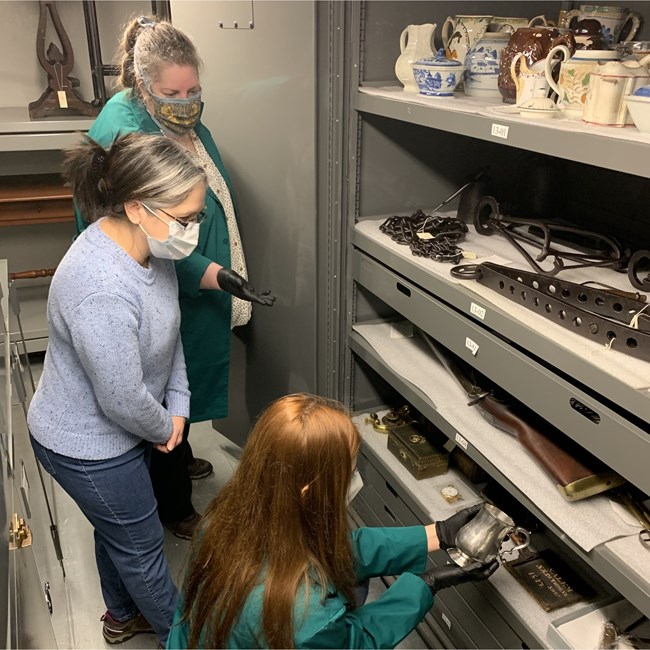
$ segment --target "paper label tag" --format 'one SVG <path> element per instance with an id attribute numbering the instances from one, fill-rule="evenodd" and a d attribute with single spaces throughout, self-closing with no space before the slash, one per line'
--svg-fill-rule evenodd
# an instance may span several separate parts
<path id="1" fill-rule="evenodd" d="M 509 127 L 504 125 L 493 123 L 491 127 L 491 135 L 497 137 L 504 139 L 508 139 Z"/>
<path id="2" fill-rule="evenodd" d="M 467 450 L 468 448 L 468 442 L 462 435 L 457 432 L 456 432 L 455 436 L 455 440 L 463 449 Z"/>
<path id="3" fill-rule="evenodd" d="M 462 258 L 467 259 L 473 259 L 471 260 L 477 259 L 477 255 L 475 252 L 467 251 L 463 251 L 462 254 Z"/>
<path id="4" fill-rule="evenodd" d="M 451 628 L 451 622 L 444 612 L 442 612 L 441 615 L 442 620 L 443 620 L 450 630 Z"/>
<path id="5" fill-rule="evenodd" d="M 479 345 L 471 339 L 468 337 L 466 337 L 465 345 L 471 352 L 473 356 L 476 356 L 479 350 Z"/>
<path id="6" fill-rule="evenodd" d="M 433 235 L 431 233 L 425 232 L 417 232 L 417 237 L 422 240 L 426 240 L 433 239 Z"/>
<path id="7" fill-rule="evenodd" d="M 484 320 L 486 313 L 486 309 L 475 303 L 471 301 L 470 313 L 476 316 L 482 320 Z"/>
<path id="8" fill-rule="evenodd" d="M 67 96 L 65 91 L 59 90 L 61 91 L 57 91 L 57 92 L 59 107 L 63 109 L 67 109 L 68 107 Z"/>

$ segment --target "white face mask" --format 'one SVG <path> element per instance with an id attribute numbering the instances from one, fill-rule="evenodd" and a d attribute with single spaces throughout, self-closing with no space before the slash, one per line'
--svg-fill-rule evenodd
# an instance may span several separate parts
<path id="1" fill-rule="evenodd" d="M 200 224 L 195 222 L 188 224 L 184 229 L 177 221 L 171 220 L 168 224 L 169 232 L 167 237 L 164 241 L 160 241 L 150 236 L 139 223 L 140 228 L 146 236 L 150 251 L 153 256 L 161 259 L 178 260 L 188 257 L 194 250 L 198 243 Z M 148 206 L 142 203 L 144 208 L 164 223 L 167 223 Z"/>
<path id="2" fill-rule="evenodd" d="M 346 501 L 348 506 L 361 490 L 363 486 L 363 481 L 358 469 L 355 468 L 352 474 L 352 476 L 348 490 Z"/>

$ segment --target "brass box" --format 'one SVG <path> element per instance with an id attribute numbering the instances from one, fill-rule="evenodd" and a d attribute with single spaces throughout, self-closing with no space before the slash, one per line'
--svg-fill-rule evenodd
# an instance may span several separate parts
<path id="1" fill-rule="evenodd" d="M 416 422 L 389 429 L 387 445 L 389 451 L 391 451 L 416 479 L 430 478 L 446 473 L 448 468 L 448 453 L 434 446 L 421 432 Z"/>

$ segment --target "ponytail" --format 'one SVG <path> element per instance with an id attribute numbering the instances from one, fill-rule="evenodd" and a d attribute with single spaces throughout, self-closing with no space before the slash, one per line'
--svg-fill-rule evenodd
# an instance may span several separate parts
<path id="1" fill-rule="evenodd" d="M 192 65 L 198 72 L 201 66 L 201 61 L 192 40 L 168 21 L 157 20 L 155 16 L 141 16 L 133 18 L 126 26 L 118 49 L 120 74 L 118 78 L 118 87 L 129 88 L 139 95 L 138 82 L 142 82 L 147 86 L 158 77 L 160 68 L 166 65 Z"/>

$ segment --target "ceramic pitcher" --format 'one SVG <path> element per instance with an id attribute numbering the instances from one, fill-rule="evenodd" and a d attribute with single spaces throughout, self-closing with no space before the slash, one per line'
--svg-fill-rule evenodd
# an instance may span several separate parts
<path id="1" fill-rule="evenodd" d="M 547 96 L 549 89 L 549 85 L 545 73 L 545 68 L 547 60 L 543 59 L 528 67 L 525 57 L 523 53 L 518 53 L 512 60 L 510 68 L 512 79 L 515 85 L 516 93 L 516 97 L 515 104 L 518 106 L 534 97 Z"/>
<path id="2" fill-rule="evenodd" d="M 591 74 L 588 92 L 583 113 L 582 120 L 588 123 L 606 126 L 622 127 L 633 123 L 624 99 L 635 92 L 638 88 L 650 84 L 650 72 L 646 66 L 650 61 L 650 54 L 639 62 L 635 60 L 600 62 Z"/>
<path id="3" fill-rule="evenodd" d="M 559 29 L 551 27 L 535 27 L 531 28 L 520 28 L 511 36 L 507 45 L 501 53 L 498 83 L 499 90 L 505 103 L 516 103 L 516 88 L 511 69 L 513 58 L 520 53 L 519 61 L 525 61 L 528 68 L 532 68 L 537 62 L 545 59 L 552 48 L 561 44 L 565 45 L 573 52 L 575 48 L 575 40 L 571 32 L 561 33 Z"/>
<path id="4" fill-rule="evenodd" d="M 523 17 L 493 17 L 489 24 L 488 31 L 491 32 L 504 32 L 512 34 L 518 29 L 522 27 L 532 27 L 537 25 L 546 26 L 547 22 L 545 15 L 539 15 L 531 19 Z"/>
<path id="5" fill-rule="evenodd" d="M 548 84 L 558 97 L 558 108 L 564 110 L 567 117 L 581 118 L 586 101 L 591 74 L 597 68 L 599 63 L 618 59 L 617 51 L 610 50 L 577 50 L 572 57 L 569 50 L 565 45 L 560 45 L 553 48 L 546 59 L 545 74 Z M 552 73 L 555 62 L 555 56 L 559 54 L 562 58 L 558 82 L 556 82 Z"/>
<path id="6" fill-rule="evenodd" d="M 455 59 L 464 64 L 467 53 L 484 35 L 493 16 L 481 15 L 458 15 L 454 17 L 448 16 L 443 25 L 441 34 L 446 56 L 450 59 Z"/>
<path id="7" fill-rule="evenodd" d="M 618 6 L 590 4 L 582 4 L 579 9 L 570 11 L 565 14 L 564 18 L 571 27 L 580 19 L 591 18 L 598 20 L 601 24 L 601 28 L 608 47 L 618 42 L 621 32 L 625 33 L 624 42 L 631 41 L 639 29 L 641 22 L 641 16 L 637 13 L 626 8 Z M 631 23 L 628 31 L 628 23 Z"/>
<path id="8" fill-rule="evenodd" d="M 527 547 L 530 542 L 530 533 L 525 529 L 515 526 L 514 522 L 508 515 L 492 504 L 484 503 L 478 514 L 458 531 L 455 540 L 455 548 L 449 549 L 448 554 L 458 565 L 465 566 L 474 562 L 488 562 L 505 553 L 511 553 Z M 506 535 L 515 533 L 524 536 L 524 542 L 507 551 L 499 551 Z"/>
<path id="9" fill-rule="evenodd" d="M 499 62 L 502 51 L 508 43 L 509 35 L 506 31 L 488 32 L 468 51 L 465 61 L 466 69 L 464 79 L 465 95 L 489 98 L 500 98 L 498 86 Z"/>
<path id="10" fill-rule="evenodd" d="M 418 93 L 418 87 L 413 74 L 412 64 L 416 61 L 433 56 L 432 44 L 433 42 L 433 35 L 437 25 L 428 23 L 419 25 L 410 25 L 403 30 L 400 36 L 400 55 L 397 60 L 395 66 L 395 72 L 397 77 L 404 87 L 404 92 L 409 92 Z"/>

